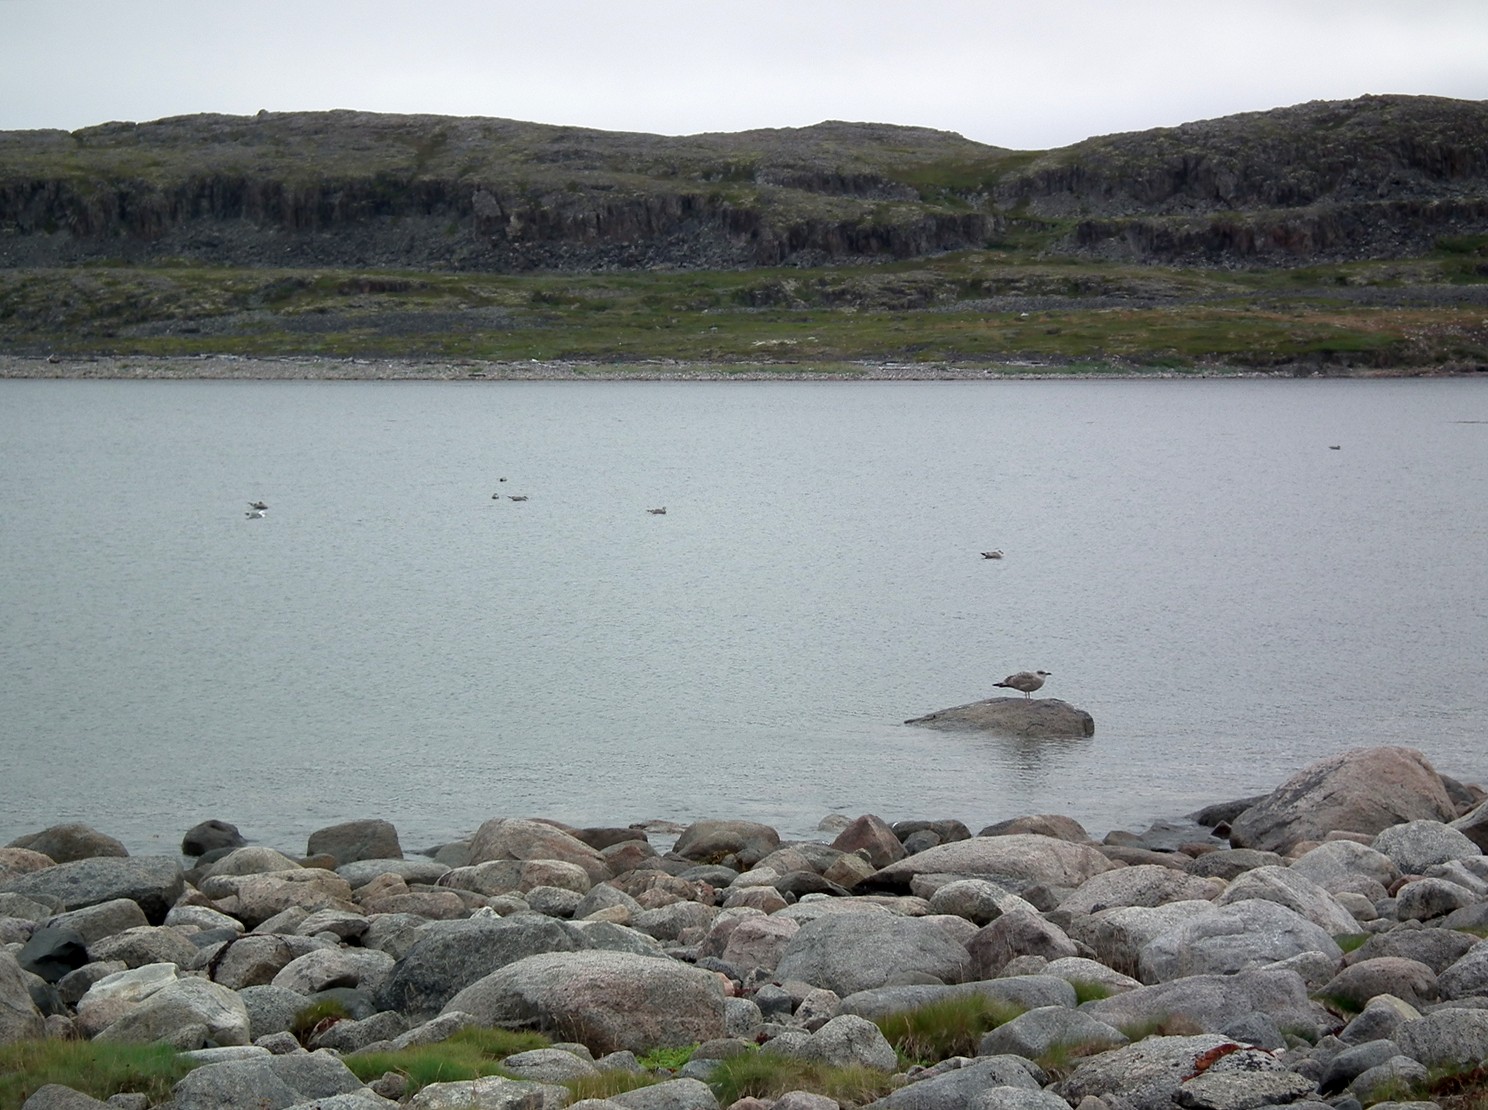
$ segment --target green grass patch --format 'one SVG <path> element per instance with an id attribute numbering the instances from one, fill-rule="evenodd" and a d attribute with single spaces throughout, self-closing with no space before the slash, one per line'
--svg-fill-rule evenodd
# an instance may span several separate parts
<path id="1" fill-rule="evenodd" d="M 390 1070 L 408 1078 L 410 1093 L 432 1083 L 470 1080 L 486 1076 L 507 1074 L 500 1067 L 500 1060 L 515 1053 L 549 1046 L 549 1039 L 539 1034 L 494 1028 L 467 1027 L 440 1043 L 391 1052 L 356 1053 L 345 1057 L 344 1063 L 364 1082 L 371 1082 Z"/>
<path id="2" fill-rule="evenodd" d="M 1070 980 L 1075 992 L 1077 1005 L 1110 997 L 1115 993 L 1112 988 L 1103 983 L 1081 980 Z"/>
<path id="3" fill-rule="evenodd" d="M 920 1007 L 882 1017 L 876 1023 L 902 1060 L 911 1063 L 927 1064 L 956 1055 L 975 1056 L 982 1035 L 1024 1012 L 1021 1007 L 973 993 L 938 1000 Z"/>
<path id="4" fill-rule="evenodd" d="M 167 1046 L 119 1044 L 48 1039 L 24 1041 L 0 1046 L 0 1110 L 17 1110 L 37 1089 L 48 1084 L 63 1084 L 101 1101 L 120 1093 L 142 1093 L 152 1106 L 167 1100 L 173 1086 L 195 1066 Z"/>
<path id="5" fill-rule="evenodd" d="M 894 1089 L 892 1075 L 863 1067 L 836 1068 L 772 1053 L 750 1052 L 724 1060 L 710 1077 L 709 1083 L 721 1106 L 728 1106 L 742 1098 L 776 1099 L 793 1090 L 805 1090 L 834 1098 L 842 1105 L 859 1106 L 886 1096 Z"/>

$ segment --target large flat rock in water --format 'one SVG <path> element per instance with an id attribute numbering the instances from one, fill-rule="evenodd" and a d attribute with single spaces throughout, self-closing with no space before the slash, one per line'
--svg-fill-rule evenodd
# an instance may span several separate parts
<path id="1" fill-rule="evenodd" d="M 924 716 L 907 720 L 906 724 L 951 730 L 981 730 L 1033 738 L 1081 738 L 1094 736 L 1094 721 L 1090 714 L 1056 698 L 1029 699 L 1020 697 L 996 697 L 934 712 Z"/>

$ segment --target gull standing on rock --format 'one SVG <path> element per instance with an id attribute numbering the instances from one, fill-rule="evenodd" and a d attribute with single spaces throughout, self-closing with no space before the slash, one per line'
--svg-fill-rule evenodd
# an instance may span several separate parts
<path id="1" fill-rule="evenodd" d="M 1026 671 L 1010 675 L 1001 682 L 993 684 L 995 687 L 1015 689 L 1025 693 L 1025 698 L 1031 697 L 1032 692 L 1042 687 L 1046 677 L 1051 677 L 1051 672 L 1040 670 L 1032 672 Z"/>

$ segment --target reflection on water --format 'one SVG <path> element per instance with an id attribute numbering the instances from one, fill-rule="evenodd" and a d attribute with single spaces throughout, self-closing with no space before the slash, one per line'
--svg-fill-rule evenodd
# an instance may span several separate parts
<path id="1" fill-rule="evenodd" d="M 1488 607 L 1480 554 L 1488 547 L 1488 425 L 1488 384 L 1460 380 L 1407 382 L 565 383 L 340 383 L 0 382 L 0 456 L 10 483 L 0 511 L 0 598 L 9 632 L 0 642 L 0 756 L 11 769 L 0 841 L 60 819 L 87 819 L 136 846 L 173 838 L 206 816 L 236 821 L 251 837 L 291 847 L 320 825 L 371 814 L 395 821 L 409 846 L 448 839 L 495 815 L 545 816 L 587 825 L 737 815 L 806 835 L 826 813 L 959 818 L 975 829 L 1023 813 L 1067 813 L 1098 834 L 1273 787 L 1309 760 L 1357 744 L 1406 743 L 1461 779 L 1481 779 Z M 1053 671 L 1045 689 L 1095 716 L 1093 739 L 1039 742 L 905 727 L 904 719 L 998 693 L 990 684 L 1017 669 Z M 528 501 L 492 500 L 499 478 Z M 247 501 L 270 503 L 265 520 L 245 520 Z"/>

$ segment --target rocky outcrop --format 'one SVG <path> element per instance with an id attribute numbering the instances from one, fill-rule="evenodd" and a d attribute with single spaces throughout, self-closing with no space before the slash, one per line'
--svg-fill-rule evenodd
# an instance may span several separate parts
<path id="1" fill-rule="evenodd" d="M 1419 252 L 1446 233 L 1481 232 L 1488 207 L 1488 108 L 1476 102 L 1397 96 L 1311 104 L 1087 141 L 1046 153 L 1013 152 L 922 128 L 828 122 L 808 128 L 680 137 L 615 133 L 490 119 L 338 112 L 192 116 L 60 131 L 0 132 L 0 266 L 60 265 L 106 258 L 137 262 L 169 257 L 227 265 L 297 265 L 498 270 L 776 266 L 909 257 L 997 244 L 1013 224 L 1048 231 L 1053 251 L 1192 261 L 1285 261 Z"/>
<path id="2" fill-rule="evenodd" d="M 906 720 L 906 724 L 949 730 L 982 730 L 1035 739 L 1072 739 L 1094 736 L 1094 718 L 1087 712 L 1056 698 L 995 697 Z"/>

